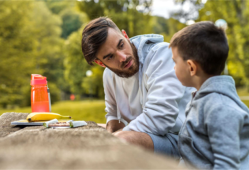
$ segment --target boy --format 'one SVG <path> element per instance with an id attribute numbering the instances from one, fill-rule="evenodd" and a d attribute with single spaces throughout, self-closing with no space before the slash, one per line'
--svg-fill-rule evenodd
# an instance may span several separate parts
<path id="1" fill-rule="evenodd" d="M 173 54 L 173 59 L 175 62 L 175 71 L 177 77 L 184 86 L 194 87 L 198 90 L 192 94 L 192 101 L 188 104 L 185 112 L 187 117 L 179 133 L 179 141 L 178 145 L 180 153 L 186 164 L 189 164 L 201 169 L 249 169 L 249 111 L 245 104 L 243 104 L 237 95 L 234 80 L 229 76 L 222 76 L 220 75 L 224 68 L 229 49 L 226 37 L 224 31 L 210 22 L 198 22 L 183 29 L 175 34 L 171 40 L 170 44 Z"/>

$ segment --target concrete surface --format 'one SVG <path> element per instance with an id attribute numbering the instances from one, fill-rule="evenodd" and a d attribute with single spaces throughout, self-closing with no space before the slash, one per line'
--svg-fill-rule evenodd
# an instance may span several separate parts
<path id="1" fill-rule="evenodd" d="M 178 167 L 176 161 L 161 155 L 157 155 L 142 148 L 125 143 L 121 141 L 106 131 L 103 127 L 99 126 L 94 122 L 88 122 L 88 125 L 83 127 L 67 129 L 48 129 L 42 126 L 19 127 L 10 125 L 11 121 L 25 119 L 28 113 L 15 113 L 4 113 L 0 118 L 0 169 L 183 169 L 182 167 Z"/>

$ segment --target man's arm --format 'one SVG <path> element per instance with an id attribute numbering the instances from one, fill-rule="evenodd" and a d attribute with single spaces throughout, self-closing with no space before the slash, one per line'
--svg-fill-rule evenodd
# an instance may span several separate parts
<path id="1" fill-rule="evenodd" d="M 112 120 L 108 122 L 106 126 L 106 130 L 111 133 L 115 132 L 124 128 L 125 127 L 124 123 L 120 122 L 118 121 L 120 120 Z"/>
<path id="2" fill-rule="evenodd" d="M 153 48 L 148 55 L 147 62 L 144 63 L 144 70 L 146 67 L 143 84 L 145 84 L 147 91 L 146 102 L 143 107 L 143 113 L 141 114 L 122 130 L 129 131 L 131 130 L 141 132 L 147 132 L 152 133 L 158 135 L 164 135 L 175 126 L 177 118 L 179 111 L 178 103 L 183 96 L 186 88 L 180 83 L 175 74 L 174 67 L 174 63 L 172 59 L 172 54 L 171 49 L 169 49 L 167 43 L 160 43 Z"/>
<path id="3" fill-rule="evenodd" d="M 125 127 L 125 124 L 122 122 L 118 120 L 117 113 L 117 109 L 114 90 L 112 76 L 111 71 L 107 69 L 105 69 L 103 76 L 103 80 L 105 96 L 105 106 L 106 106 L 105 110 L 107 113 L 105 116 L 107 121 L 106 126 L 107 131 L 111 133 L 112 133 Z"/>

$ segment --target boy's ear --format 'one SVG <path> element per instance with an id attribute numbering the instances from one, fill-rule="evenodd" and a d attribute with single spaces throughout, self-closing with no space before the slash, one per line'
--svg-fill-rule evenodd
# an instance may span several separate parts
<path id="1" fill-rule="evenodd" d="M 103 63 L 103 62 L 98 59 L 95 59 L 94 62 L 102 67 L 106 67 Z"/>
<path id="2" fill-rule="evenodd" d="M 193 76 L 197 74 L 197 64 L 192 60 L 187 60 L 187 62 L 189 69 L 190 75 Z"/>
<path id="3" fill-rule="evenodd" d="M 130 40 L 125 30 L 122 29 L 122 33 L 125 38 L 129 41 L 130 41 Z"/>

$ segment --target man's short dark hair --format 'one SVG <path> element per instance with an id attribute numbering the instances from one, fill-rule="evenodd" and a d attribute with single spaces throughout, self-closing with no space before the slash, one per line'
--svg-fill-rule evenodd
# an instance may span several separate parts
<path id="1" fill-rule="evenodd" d="M 205 21 L 201 22 L 198 22 L 184 28 L 175 34 L 172 38 L 170 43 L 170 47 L 177 47 L 178 51 L 180 55 L 185 61 L 191 59 L 197 62 L 205 73 L 211 75 L 220 75 L 224 69 L 229 50 L 227 39 L 224 30 L 215 26 L 212 22 Z"/>
<path id="2" fill-rule="evenodd" d="M 82 47 L 82 51 L 86 60 L 89 63 L 87 64 L 93 65 L 92 62 L 96 59 L 96 55 L 98 51 L 102 44 L 104 44 L 107 38 L 108 34 L 108 29 L 111 28 L 112 28 L 120 32 L 121 33 L 119 29 L 116 25 L 110 18 L 104 17 L 99 17 L 89 22 L 85 28 L 84 29 L 82 35 L 82 44 L 81 42 Z"/>

